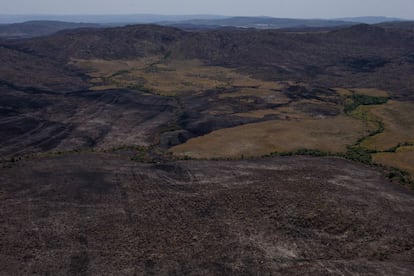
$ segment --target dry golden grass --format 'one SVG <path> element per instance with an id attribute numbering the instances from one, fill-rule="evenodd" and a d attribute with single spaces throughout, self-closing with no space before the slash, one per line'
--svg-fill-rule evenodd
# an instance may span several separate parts
<path id="1" fill-rule="evenodd" d="M 162 95 L 176 95 L 182 92 L 186 92 L 190 91 L 195 92 L 218 88 L 247 87 L 253 88 L 244 93 L 255 95 L 255 93 L 263 94 L 271 100 L 278 102 L 282 99 L 280 95 L 270 95 L 270 89 L 278 89 L 285 86 L 281 83 L 261 81 L 242 74 L 233 69 L 215 66 L 207 66 L 198 60 L 174 60 L 166 61 L 157 56 L 135 60 L 72 60 L 72 64 L 86 70 L 93 79 L 92 83 L 96 84 L 95 89 L 107 88 L 107 87 L 147 89 Z"/>
<path id="2" fill-rule="evenodd" d="M 406 171 L 411 174 L 410 175 L 412 180 L 414 180 L 414 150 L 411 146 L 411 149 L 405 149 L 403 148 L 395 153 L 382 153 L 374 154 L 373 157 L 374 162 L 389 166 L 394 167 L 405 170 Z"/>
<path id="3" fill-rule="evenodd" d="M 369 149 L 384 150 L 394 147 L 399 144 L 408 143 L 414 143 L 414 103 L 393 101 L 389 101 L 387 104 L 374 106 L 364 107 L 374 116 L 380 119 L 384 124 L 385 130 L 381 133 L 365 140 L 365 141 L 360 145 Z"/>
<path id="4" fill-rule="evenodd" d="M 373 88 L 352 88 L 354 89 L 350 89 L 355 92 L 355 94 L 377 97 L 388 97 L 389 95 L 390 94 L 386 91 Z"/>
<path id="5" fill-rule="evenodd" d="M 385 150 L 393 147 L 400 143 L 414 142 L 414 104 L 391 101 L 384 105 L 372 106 L 361 106 L 353 112 L 354 119 L 343 115 L 325 118 L 318 111 L 328 111 L 339 107 L 325 102 L 314 100 L 300 100 L 276 109 L 264 109 L 235 115 L 246 117 L 262 118 L 267 115 L 276 115 L 281 120 L 252 124 L 216 131 L 205 136 L 192 139 L 171 149 L 173 153 L 199 158 L 258 156 L 276 151 L 282 152 L 291 151 L 303 148 L 334 152 L 346 151 L 346 146 L 354 143 L 359 139 L 378 126 L 373 121 L 382 121 L 385 128 L 384 132 L 364 140 L 361 145 L 367 149 Z M 183 92 L 199 93 L 206 90 L 220 88 L 236 88 L 235 92 L 227 92 L 219 95 L 220 99 L 236 97 L 261 97 L 266 103 L 287 104 L 291 100 L 280 91 L 292 85 L 307 85 L 290 82 L 269 82 L 258 80 L 242 74 L 233 69 L 215 66 L 207 66 L 197 60 L 164 60 L 158 56 L 135 60 L 73 60 L 72 64 L 85 69 L 92 78 L 91 82 L 95 85 L 92 89 L 96 90 L 120 88 L 145 89 L 161 95 L 177 95 Z M 408 170 L 413 176 L 414 150 L 408 147 L 398 149 L 398 153 L 382 153 L 373 155 L 375 162 Z M 337 93 L 343 96 L 349 96 L 354 93 L 371 96 L 386 97 L 390 95 L 385 91 L 369 88 L 336 88 Z M 233 112 L 231 107 L 223 105 L 209 111 L 213 114 L 229 114 Z"/>
<path id="6" fill-rule="evenodd" d="M 291 120 L 279 120 L 250 124 L 216 131 L 204 136 L 191 139 L 185 143 L 172 148 L 171 151 L 177 155 L 183 155 L 198 158 L 218 158 L 248 156 L 259 156 L 277 151 L 282 152 L 292 151 L 305 148 L 333 152 L 342 152 L 346 150 L 346 146 L 354 143 L 359 138 L 367 134 L 364 123 L 341 114 L 340 116 L 323 119 Z"/>
<path id="7" fill-rule="evenodd" d="M 91 90 L 96 91 L 107 90 L 120 88 L 118 86 L 114 85 L 96 85 L 98 86 L 94 86 L 89 89 Z"/>
<path id="8" fill-rule="evenodd" d="M 337 93 L 343 96 L 350 96 L 355 93 L 356 94 L 364 95 L 368 96 L 383 97 L 388 97 L 389 95 L 390 94 L 386 91 L 373 88 L 354 88 L 350 89 L 346 88 L 334 88 Z"/>

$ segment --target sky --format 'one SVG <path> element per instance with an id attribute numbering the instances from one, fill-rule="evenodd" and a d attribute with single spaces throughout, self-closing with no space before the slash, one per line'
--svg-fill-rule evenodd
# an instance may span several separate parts
<path id="1" fill-rule="evenodd" d="M 207 14 L 237 16 L 236 15 L 285 17 L 294 18 L 331 18 L 365 16 L 384 16 L 414 19 L 414 0 L 248 0 L 131 0 L 0 0 L 0 14 L 44 14 L 63 15 L 86 14 L 135 14 L 140 13 L 173 15 L 196 14 Z"/>

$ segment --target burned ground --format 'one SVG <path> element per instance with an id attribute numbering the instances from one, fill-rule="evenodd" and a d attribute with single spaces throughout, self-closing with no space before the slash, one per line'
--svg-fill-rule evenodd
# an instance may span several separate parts
<path id="1" fill-rule="evenodd" d="M 404 169 L 413 171 L 412 100 L 414 33 L 407 30 L 358 25 L 349 28 L 317 32 L 290 32 L 274 30 L 227 29 L 193 32 L 158 26 L 129 26 L 122 28 L 75 30 L 41 38 L 0 42 L 0 271 L 4 274 L 76 275 L 107 274 L 207 275 L 272 274 L 295 275 L 355 274 L 374 275 L 411 275 L 414 270 L 414 195 L 407 187 L 413 183 Z M 189 160 L 189 155 L 175 155 L 174 146 L 184 146 L 193 151 L 191 140 L 212 159 L 225 158 L 234 160 Z M 340 155 L 359 162 L 352 162 L 336 157 L 315 158 L 300 156 L 264 158 L 260 155 L 293 155 L 297 152 L 318 155 Z M 386 148 L 378 146 L 387 141 Z M 389 163 L 397 168 L 386 168 Z"/>
<path id="2" fill-rule="evenodd" d="M 157 165 L 135 163 L 117 155 L 109 154 L 80 154 L 17 162 L 10 168 L 1 169 L 1 196 L 2 228 L 0 238 L 2 246 L 1 270 L 8 274 L 104 274 L 121 273 L 126 275 L 141 274 L 268 274 L 326 274 L 359 273 L 367 275 L 408 275 L 413 268 L 414 246 L 414 202 L 412 193 L 384 179 L 381 171 L 336 158 L 282 157 L 271 159 L 236 161 L 180 161 Z"/>
<path id="3" fill-rule="evenodd" d="M 55 94 L 35 93 L 9 90 L 3 87 L 0 101 L 2 116 L 0 123 L 1 127 L 0 156 L 4 159 L 25 154 L 49 151 L 62 151 L 75 149 L 96 148 L 110 148 L 122 145 L 152 145 L 159 130 L 174 122 L 174 115 L 178 106 L 173 99 L 137 92 L 117 90 L 95 92 L 91 91 L 81 91 L 74 93 L 59 93 Z"/>

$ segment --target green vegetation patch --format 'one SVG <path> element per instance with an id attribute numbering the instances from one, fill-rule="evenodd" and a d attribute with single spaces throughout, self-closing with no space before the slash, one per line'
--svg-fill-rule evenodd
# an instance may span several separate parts
<path id="1" fill-rule="evenodd" d="M 353 95 L 349 96 L 345 99 L 344 106 L 344 112 L 348 114 L 353 111 L 357 108 L 362 105 L 378 105 L 388 103 L 386 102 L 390 99 L 388 97 L 384 97 L 372 96 L 357 94 L 351 94 Z"/>

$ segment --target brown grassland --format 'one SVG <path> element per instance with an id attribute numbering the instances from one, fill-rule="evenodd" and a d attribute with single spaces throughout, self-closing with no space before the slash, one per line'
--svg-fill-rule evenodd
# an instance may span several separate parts
<path id="1" fill-rule="evenodd" d="M 414 118 L 414 104 L 409 102 L 389 101 L 387 104 L 369 107 L 366 107 L 372 115 L 379 119 L 384 125 L 384 130 L 383 132 L 368 138 L 363 141 L 360 145 L 368 149 L 380 151 L 379 153 L 373 155 L 373 162 L 401 169 L 411 174 L 411 180 L 414 180 L 414 147 L 409 145 L 414 144 L 414 122 L 412 118 Z M 396 149 L 394 153 L 392 149 Z M 387 152 L 380 152 L 382 151 L 389 151 Z"/>
<path id="2" fill-rule="evenodd" d="M 414 180 L 413 175 L 414 177 L 414 150 L 412 147 L 409 149 L 400 148 L 397 152 L 393 153 L 378 153 L 373 155 L 373 158 L 374 162 L 386 165 L 387 166 L 398 168 L 407 171 L 410 175 L 412 180 Z"/>
<path id="3" fill-rule="evenodd" d="M 353 94 L 365 95 L 368 96 L 387 97 L 389 96 L 389 93 L 387 91 L 381 90 L 374 88 L 335 88 L 336 91 L 341 95 L 345 96 L 349 96 Z"/>
<path id="4" fill-rule="evenodd" d="M 348 117 L 344 115 L 326 119 L 288 120 L 279 121 L 278 120 L 249 124 L 232 128 L 215 131 L 207 135 L 189 140 L 187 143 L 172 148 L 173 154 L 189 156 L 196 158 L 218 158 L 248 156 L 258 156 L 277 151 L 283 152 L 292 151 L 300 149 L 316 149 L 329 152 L 342 152 L 346 150 L 346 146 L 352 144 L 367 133 L 363 122 Z"/>
<path id="5" fill-rule="evenodd" d="M 414 104 L 407 102 L 389 101 L 387 104 L 375 106 L 366 107 L 372 115 L 380 119 L 384 124 L 384 130 L 383 132 L 365 140 L 362 145 L 363 146 L 369 149 L 382 150 L 386 150 L 396 146 L 399 144 L 408 143 L 414 143 Z"/>
<path id="6" fill-rule="evenodd" d="M 286 81 L 263 81 L 241 73 L 233 69 L 217 66 L 206 66 L 201 60 L 179 60 L 161 56 L 153 56 L 132 60 L 114 60 L 94 59 L 90 60 L 72 59 L 71 63 L 87 72 L 93 84 L 92 90 L 124 88 L 141 90 L 165 96 L 180 96 L 186 93 L 201 94 L 209 90 L 220 89 L 224 92 L 218 94 L 218 100 L 233 100 L 253 104 L 256 98 L 268 104 L 279 105 L 273 108 L 260 108 L 245 112 L 232 114 L 243 118 L 263 119 L 267 116 L 273 116 L 273 120 L 217 130 L 203 136 L 191 139 L 170 149 L 175 155 L 196 158 L 237 158 L 241 156 L 259 156 L 273 152 L 287 152 L 302 149 L 312 149 L 334 153 L 345 152 L 347 146 L 355 144 L 361 138 L 359 146 L 364 149 L 378 151 L 373 157 L 374 162 L 389 166 L 394 166 L 412 173 L 414 168 L 414 163 L 412 159 L 413 151 L 409 150 L 393 152 L 383 152 L 402 144 L 414 143 L 414 104 L 409 102 L 390 101 L 381 105 L 362 105 L 348 115 L 342 113 L 342 104 L 320 99 L 292 99 L 283 92 L 293 85 L 308 87 L 305 83 Z M 353 95 L 361 95 L 375 97 L 389 97 L 389 92 L 373 88 L 334 88 L 335 92 L 346 101 Z M 337 116 L 326 116 L 321 112 L 311 112 L 316 110 L 340 114 Z M 383 126 L 382 132 L 373 135 L 368 135 L 381 125 Z M 208 114 L 223 113 L 212 108 Z M 216 106 L 219 111 L 225 107 Z M 231 114 L 231 109 L 225 114 Z"/>
<path id="7" fill-rule="evenodd" d="M 222 97 L 226 97 L 257 94 L 259 88 L 261 92 L 260 95 L 264 97 L 269 97 L 271 93 L 270 90 L 279 89 L 286 86 L 286 84 L 277 83 L 258 80 L 236 72 L 236 70 L 217 66 L 205 66 L 200 60 L 171 60 L 157 56 L 133 60 L 72 60 L 72 64 L 86 70 L 95 85 L 94 90 L 117 88 L 143 89 L 148 90 L 154 93 L 166 96 L 172 96 L 189 91 L 194 92 L 203 91 L 211 89 L 239 87 L 251 87 L 256 89 L 244 90 L 238 94 L 227 94 Z M 274 98 L 275 103 L 283 102 L 284 98 Z"/>

